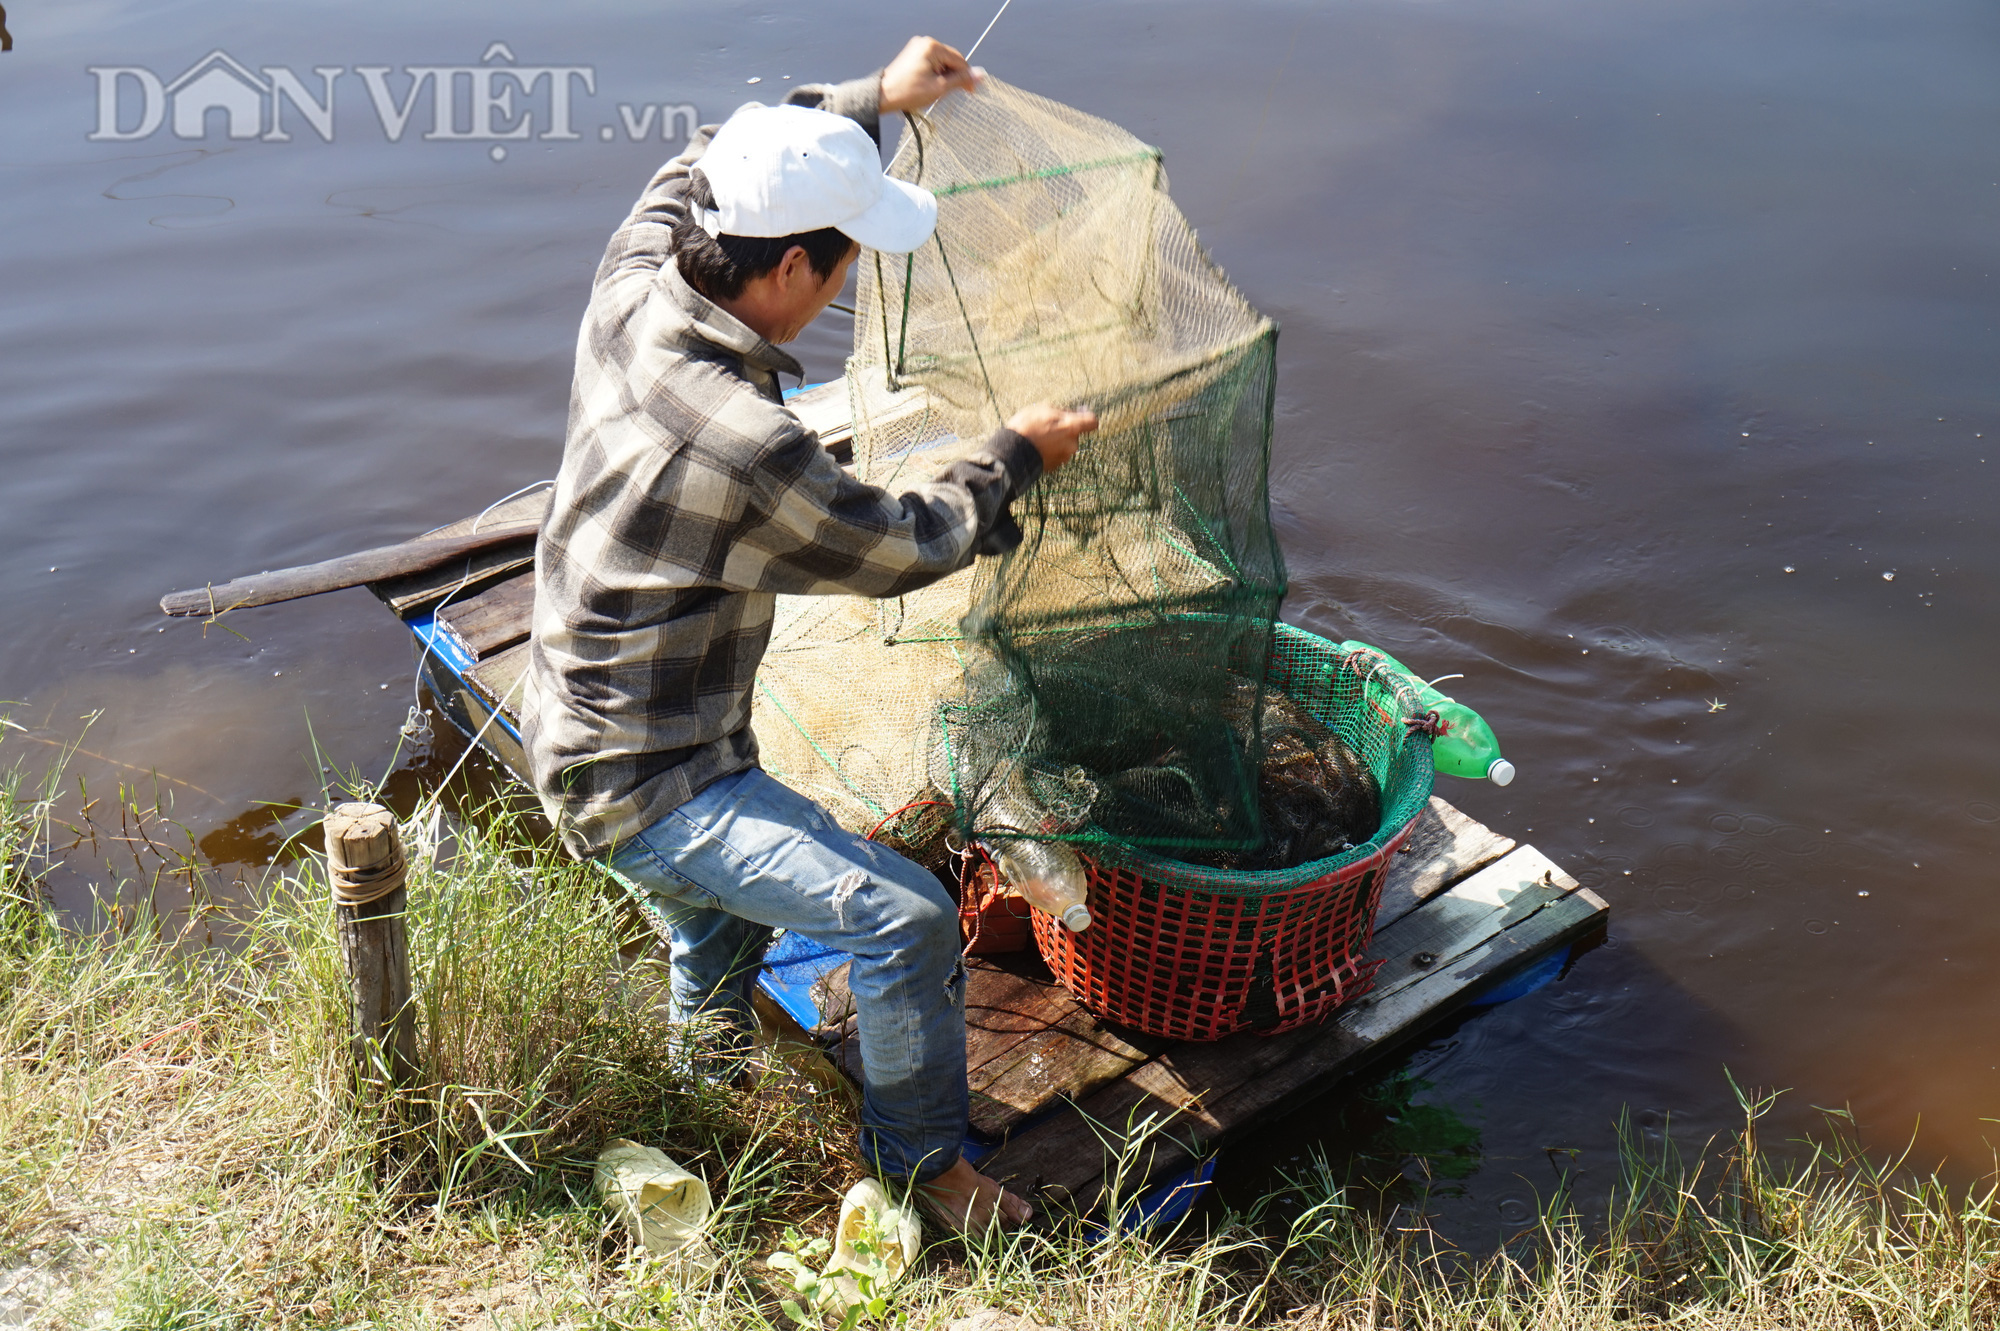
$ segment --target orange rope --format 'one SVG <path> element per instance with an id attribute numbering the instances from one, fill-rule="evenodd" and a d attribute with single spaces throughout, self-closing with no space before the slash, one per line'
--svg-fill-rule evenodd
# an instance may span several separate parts
<path id="1" fill-rule="evenodd" d="M 923 807 L 950 807 L 950 801 L 932 800 L 912 802 L 892 812 L 879 821 L 864 838 L 872 841 L 880 831 L 891 822 L 912 809 Z"/>
<path id="2" fill-rule="evenodd" d="M 979 902 L 974 910 L 972 927 L 961 954 L 969 957 L 980 938 L 986 914 L 984 902 Z M 971 842 L 963 859 L 969 862 L 974 855 L 994 870 L 993 881 L 997 888 L 1001 882 L 997 864 L 983 846 L 976 842 Z M 977 869 L 968 874 L 963 863 L 961 869 L 961 900 L 976 888 L 979 882 L 979 875 Z M 961 918 L 965 912 L 961 905 Z"/>

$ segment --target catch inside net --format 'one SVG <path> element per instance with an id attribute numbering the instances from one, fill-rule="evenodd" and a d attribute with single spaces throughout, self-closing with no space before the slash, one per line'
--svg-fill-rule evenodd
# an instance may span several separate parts
<path id="1" fill-rule="evenodd" d="M 866 251 L 860 260 L 854 349 L 847 368 L 857 477 L 903 489 L 976 450 L 1019 407 L 1042 401 L 1093 408 L 1101 421 L 1075 458 L 1014 504 L 1021 546 L 903 598 L 784 597 L 759 681 L 755 722 L 765 766 L 861 831 L 915 807 L 947 811 L 967 837 L 995 831 L 1067 841 L 1096 859 L 1180 863 L 1215 874 L 1288 870 L 1356 850 L 1376 834 L 1400 725 L 1369 729 L 1299 707 L 1270 684 L 1286 573 L 1268 511 L 1276 327 L 1251 307 L 1207 256 L 1169 195 L 1159 153 L 1117 126 L 989 78 L 976 95 L 953 95 L 911 123 L 890 172 L 938 196 L 936 235 L 908 257 Z"/>

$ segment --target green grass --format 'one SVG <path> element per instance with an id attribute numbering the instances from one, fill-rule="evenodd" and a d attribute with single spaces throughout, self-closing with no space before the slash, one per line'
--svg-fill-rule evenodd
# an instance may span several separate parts
<path id="1" fill-rule="evenodd" d="M 848 1098 L 821 1090 L 773 1053 L 755 1090 L 724 1090 L 689 1075 L 690 1038 L 654 1010 L 658 974 L 601 881 L 502 816 L 463 827 L 448 867 L 416 873 L 409 914 L 424 1064 L 414 1086 L 385 1103 L 357 1097 L 348 1062 L 344 982 L 323 881 L 305 864 L 251 912 L 204 923 L 229 945 L 197 947 L 128 912 L 95 931 L 59 928 L 37 893 L 51 838 L 48 791 L 0 780 L 0 1321 L 13 1298 L 48 1326 L 128 1328 L 405 1327 L 745 1328 L 789 1325 L 778 1305 L 787 1290 L 764 1263 L 790 1229 L 824 1236 L 853 1169 Z M 1837 1119 L 1819 1144 L 1776 1165 L 1756 1138 L 1765 1100 L 1747 1098 L 1743 1132 L 1697 1160 L 1632 1148 L 1608 1214 L 1552 1213 L 1492 1256 L 1453 1254 L 1425 1232 L 1350 1203 L 1344 1162 L 1317 1161 L 1259 1204 L 1145 1239 L 1061 1226 L 979 1249 L 943 1243 L 893 1295 L 887 1321 L 928 1328 L 990 1305 L 1079 1331 L 1264 1326 L 1347 1328 L 1975 1328 L 2000 1322 L 2000 1230 L 1992 1196 L 1911 1177 L 1854 1151 Z M 656 1144 L 706 1176 L 717 1199 L 719 1269 L 699 1278 L 632 1253 L 589 1192 L 593 1156 L 614 1135 Z"/>

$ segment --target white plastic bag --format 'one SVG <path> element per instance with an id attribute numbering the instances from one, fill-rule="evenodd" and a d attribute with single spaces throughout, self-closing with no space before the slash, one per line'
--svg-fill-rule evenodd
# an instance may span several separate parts
<path id="1" fill-rule="evenodd" d="M 921 1224 L 913 1208 L 893 1201 L 884 1185 L 873 1178 L 863 1178 L 844 1195 L 832 1255 L 824 1274 L 832 1287 L 822 1298 L 822 1311 L 838 1317 L 864 1298 L 858 1277 L 869 1277 L 871 1293 L 881 1296 L 915 1264 L 921 1249 Z"/>
<path id="2" fill-rule="evenodd" d="M 662 1255 L 689 1253 L 705 1245 L 705 1232 L 713 1203 L 705 1182 L 659 1150 L 620 1138 L 609 1144 L 599 1156 L 594 1173 L 594 1185 L 605 1205 L 649 1254 Z"/>

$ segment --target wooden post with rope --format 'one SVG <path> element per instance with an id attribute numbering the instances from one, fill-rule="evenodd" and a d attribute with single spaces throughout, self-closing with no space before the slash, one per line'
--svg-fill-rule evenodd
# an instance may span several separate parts
<path id="1" fill-rule="evenodd" d="M 395 817 L 388 809 L 371 803 L 343 803 L 333 809 L 324 824 L 330 877 L 341 945 L 349 980 L 353 1051 L 360 1080 L 380 1092 L 411 1082 L 417 1067 L 405 910 L 407 866 Z"/>

